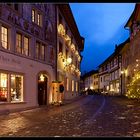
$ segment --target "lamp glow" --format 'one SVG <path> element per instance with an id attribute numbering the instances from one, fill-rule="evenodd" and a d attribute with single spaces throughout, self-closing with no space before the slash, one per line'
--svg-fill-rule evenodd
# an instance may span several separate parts
<path id="1" fill-rule="evenodd" d="M 43 74 L 41 74 L 40 79 L 40 81 L 44 81 L 44 77 Z"/>
<path id="2" fill-rule="evenodd" d="M 67 61 L 69 65 L 72 61 L 72 58 L 69 57 L 67 60 Z"/>

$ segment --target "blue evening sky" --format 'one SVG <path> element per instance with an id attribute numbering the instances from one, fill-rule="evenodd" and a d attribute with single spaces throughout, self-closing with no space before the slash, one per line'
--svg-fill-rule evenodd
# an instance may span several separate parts
<path id="1" fill-rule="evenodd" d="M 87 72 L 94 69 L 97 69 L 98 65 L 102 63 L 105 59 L 113 53 L 115 48 L 115 44 L 119 45 L 120 44 L 126 40 L 129 36 L 129 31 L 125 29 L 124 30 L 124 26 L 133 12 L 135 5 L 135 3 L 70 3 L 70 6 L 78 28 L 81 36 L 85 37 L 85 43 L 84 50 L 82 53 L 83 59 L 81 65 L 81 71 L 82 73 Z"/>

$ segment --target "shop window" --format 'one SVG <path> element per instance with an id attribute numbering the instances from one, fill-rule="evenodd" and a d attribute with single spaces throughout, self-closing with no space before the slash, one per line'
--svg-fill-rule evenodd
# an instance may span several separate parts
<path id="1" fill-rule="evenodd" d="M 0 102 L 15 102 L 13 101 L 19 102 L 23 101 L 23 76 L 19 75 L 13 74 L 0 73 Z M 8 84 L 9 83 L 11 84 Z"/>
<path id="2" fill-rule="evenodd" d="M 11 78 L 10 76 L 11 82 L 11 101 L 23 101 L 23 76 L 19 75 L 17 75 L 11 74 Z"/>
<path id="3" fill-rule="evenodd" d="M 8 90 L 7 83 L 7 77 L 8 79 L 7 74 L 3 73 L 0 73 L 0 102 L 4 102 L 7 101 L 7 94 Z"/>
<path id="4" fill-rule="evenodd" d="M 8 49 L 8 29 L 6 27 L 2 26 L 1 29 L 1 43 L 3 48 Z"/>

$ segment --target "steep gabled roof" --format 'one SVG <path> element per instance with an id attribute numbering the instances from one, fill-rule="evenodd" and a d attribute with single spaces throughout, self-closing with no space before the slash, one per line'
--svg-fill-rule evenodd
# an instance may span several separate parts
<path id="1" fill-rule="evenodd" d="M 106 60 L 102 62 L 98 67 L 100 67 L 104 65 L 110 61 L 117 55 L 119 54 L 121 50 L 124 46 L 126 43 L 130 42 L 130 38 L 127 39 L 122 43 L 117 46 L 117 44 L 115 50 L 107 59 L 104 59 Z"/>
<path id="2" fill-rule="evenodd" d="M 124 27 L 124 28 L 129 27 L 131 27 L 133 21 L 139 16 L 140 8 L 140 4 L 136 4 L 134 9 L 130 17 Z"/>

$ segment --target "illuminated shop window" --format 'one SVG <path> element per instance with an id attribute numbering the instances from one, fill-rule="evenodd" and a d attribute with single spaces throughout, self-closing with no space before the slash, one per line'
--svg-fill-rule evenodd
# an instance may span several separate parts
<path id="1" fill-rule="evenodd" d="M 11 74 L 11 78 L 10 76 L 11 82 L 11 88 L 10 86 L 11 92 L 11 101 L 23 101 L 23 76 L 19 75 L 17 75 Z"/>
<path id="2" fill-rule="evenodd" d="M 2 26 L 1 29 L 1 43 L 3 48 L 8 49 L 8 29 L 7 28 Z"/>
<path id="3" fill-rule="evenodd" d="M 1 102 L 5 101 L 3 102 L 7 101 L 7 93 L 8 89 L 7 84 L 7 74 L 3 73 L 0 73 L 0 102 Z"/>

